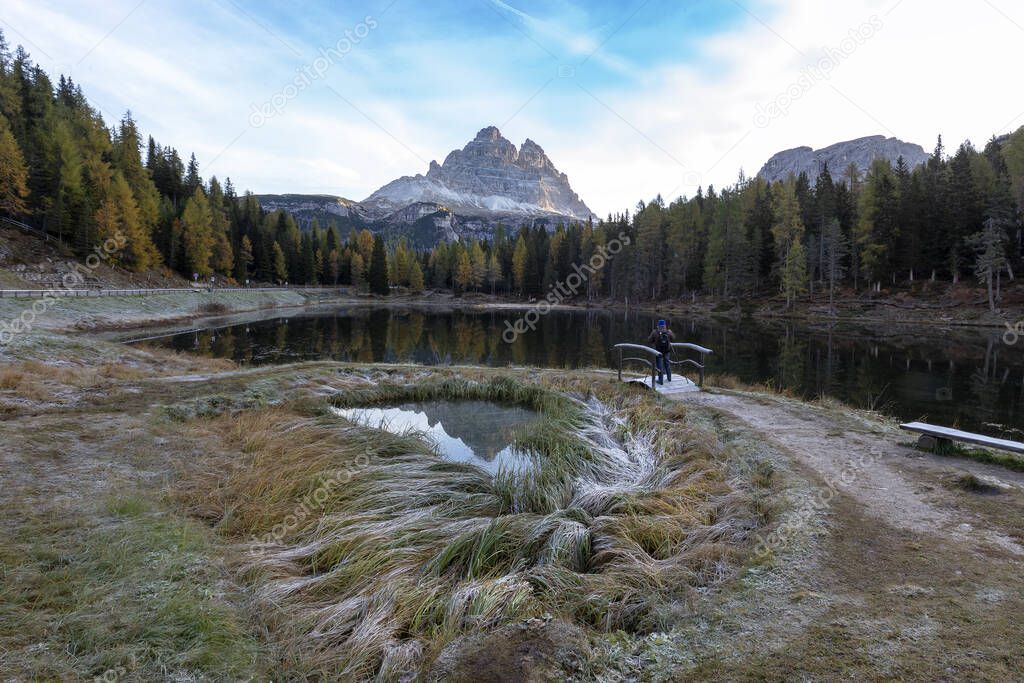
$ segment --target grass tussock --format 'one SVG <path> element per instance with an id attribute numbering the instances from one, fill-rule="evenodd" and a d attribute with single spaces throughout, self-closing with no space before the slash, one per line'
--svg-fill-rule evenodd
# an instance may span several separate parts
<path id="1" fill-rule="evenodd" d="M 946 480 L 946 484 L 951 488 L 958 489 L 972 493 L 988 495 L 998 494 L 1002 492 L 999 487 L 984 481 L 972 473 L 968 472 L 962 472 L 951 476 Z"/>
<path id="2" fill-rule="evenodd" d="M 516 438 L 518 447 L 534 454 L 534 468 L 492 475 L 476 466 L 443 460 L 418 434 L 395 435 L 347 422 L 328 413 L 279 407 L 220 417 L 205 423 L 237 456 L 191 470 L 177 491 L 180 503 L 250 549 L 240 563 L 242 574 L 256 586 L 270 626 L 301 653 L 310 668 L 346 678 L 393 680 L 418 669 L 458 636 L 549 613 L 592 630 L 646 632 L 663 626 L 696 589 L 711 586 L 731 576 L 751 536 L 765 519 L 756 501 L 757 488 L 732 469 L 716 438 L 683 425 L 683 408 L 616 391 L 605 399 L 556 391 L 499 377 L 488 382 L 452 379 L 355 387 L 334 401 L 344 406 L 439 398 L 486 400 L 527 406 L 541 413 L 540 424 Z"/>
<path id="3" fill-rule="evenodd" d="M 1018 472 L 1024 472 L 1024 457 L 1008 452 L 1002 452 L 981 448 L 969 448 L 953 442 L 941 442 L 930 451 L 940 456 L 965 458 L 986 464 L 997 465 Z M 912 448 L 919 448 L 918 444 L 913 444 Z"/>
<path id="4" fill-rule="evenodd" d="M 734 375 L 726 373 L 712 373 L 707 375 L 705 382 L 707 386 L 736 391 L 755 393 L 761 393 L 781 396 L 789 398 L 797 398 L 797 394 L 789 387 L 784 386 L 776 379 L 770 379 L 761 383 L 753 383 L 745 381 Z"/>
<path id="5" fill-rule="evenodd" d="M 228 313 L 232 310 L 228 305 L 220 302 L 204 302 L 197 307 L 197 312 L 203 315 L 216 315 Z"/>

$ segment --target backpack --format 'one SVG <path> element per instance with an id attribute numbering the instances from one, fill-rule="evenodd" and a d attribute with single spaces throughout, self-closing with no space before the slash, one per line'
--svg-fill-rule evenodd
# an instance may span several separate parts
<path id="1" fill-rule="evenodd" d="M 659 334 L 655 346 L 656 350 L 664 354 L 671 351 L 671 344 L 670 337 L 667 331 L 657 333 Z"/>

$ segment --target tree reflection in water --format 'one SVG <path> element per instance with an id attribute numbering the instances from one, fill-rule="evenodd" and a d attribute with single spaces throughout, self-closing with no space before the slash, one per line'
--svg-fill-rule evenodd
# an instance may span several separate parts
<path id="1" fill-rule="evenodd" d="M 813 324 L 742 319 L 669 319 L 679 339 L 710 347 L 716 352 L 708 358 L 708 374 L 727 373 L 753 385 L 767 383 L 811 399 L 828 394 L 861 408 L 880 407 L 903 419 L 921 419 L 999 436 L 1002 427 L 1024 429 L 1024 344 L 1008 346 L 1001 342 L 999 330 L 888 325 L 877 328 L 830 323 Z M 391 306 L 360 306 L 309 311 L 298 315 L 170 336 L 156 342 L 181 350 L 259 364 L 318 359 L 380 363 L 519 365 L 566 368 L 613 366 L 612 344 L 643 341 L 660 315 L 608 310 L 559 310 L 542 317 L 537 326 L 507 345 L 500 337 L 507 321 L 513 322 L 525 312 L 516 310 L 468 311 Z"/>

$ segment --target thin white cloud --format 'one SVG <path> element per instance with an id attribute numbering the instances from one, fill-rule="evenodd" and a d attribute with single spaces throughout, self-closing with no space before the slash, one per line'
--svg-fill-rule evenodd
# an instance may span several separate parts
<path id="1" fill-rule="evenodd" d="M 216 3 L 202 22 L 183 8 L 146 2 L 78 67 L 71 68 L 135 3 L 95 6 L 44 0 L 5 0 L 3 18 L 46 52 L 32 54 L 50 73 L 69 72 L 113 122 L 130 107 L 144 130 L 185 154 L 196 151 L 205 175 L 231 176 L 237 187 L 262 192 L 319 192 L 360 199 L 397 176 L 426 172 L 425 160 L 440 160 L 486 125 L 503 125 L 503 133 L 517 145 L 528 136 L 542 145 L 590 207 L 600 214 L 632 208 L 639 199 L 694 192 L 697 184 L 731 184 L 741 167 L 752 176 L 773 152 L 802 145 L 817 147 L 858 136 L 890 132 L 929 149 L 940 132 L 950 147 L 969 137 L 977 144 L 1022 122 L 1023 104 L 1006 76 L 1007 65 L 1024 63 L 1024 14 L 1003 2 L 970 6 L 951 0 L 852 0 L 840 4 L 803 0 L 743 2 L 755 15 L 687 47 L 688 56 L 620 79 L 611 68 L 596 79 L 553 78 L 557 65 L 517 32 L 425 39 L 402 23 L 419 21 L 408 13 L 393 11 L 360 46 L 261 128 L 249 128 L 250 106 L 279 93 L 305 64 L 255 25 Z M 583 18 L 563 12 L 558 19 L 531 17 L 503 0 L 490 0 L 495 10 L 562 56 L 580 59 L 604 37 L 571 28 L 586 25 Z M 880 16 L 883 27 L 840 61 L 827 79 L 816 82 L 765 128 L 755 125 L 757 106 L 771 101 L 872 15 Z M 324 36 L 302 43 L 294 33 L 284 37 L 311 60 Z M 342 32 L 348 22 L 325 13 L 318 22 Z M 608 44 L 599 49 L 593 59 L 622 60 Z M 336 96 L 331 87 L 357 106 L 358 112 Z"/>
<path id="2" fill-rule="evenodd" d="M 557 58 L 562 51 L 566 51 L 569 57 L 580 60 L 593 61 L 621 75 L 633 76 L 637 69 L 626 60 L 615 54 L 596 38 L 584 32 L 572 29 L 564 24 L 549 20 L 541 20 L 514 7 L 502 0 L 487 0 L 496 8 L 518 24 L 544 49 Z"/>

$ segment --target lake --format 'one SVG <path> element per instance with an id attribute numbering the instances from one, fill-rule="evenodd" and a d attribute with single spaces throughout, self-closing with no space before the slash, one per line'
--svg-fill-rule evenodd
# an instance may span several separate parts
<path id="1" fill-rule="evenodd" d="M 715 350 L 708 360 L 708 373 L 728 373 L 747 383 L 767 383 L 808 398 L 830 395 L 860 408 L 874 407 L 903 419 L 919 419 L 1018 440 L 1024 433 L 1024 341 L 1012 346 L 1003 342 L 1001 330 L 888 325 L 876 328 L 840 324 L 836 326 L 753 320 L 670 318 L 677 341 L 691 341 Z M 298 314 L 233 324 L 210 322 L 206 328 L 160 337 L 146 343 L 253 364 L 282 363 L 318 359 L 364 362 L 410 362 L 432 365 L 446 364 L 521 365 L 557 368 L 613 367 L 612 344 L 643 341 L 658 317 L 647 313 L 599 310 L 556 310 L 541 318 L 535 328 L 508 342 L 507 321 L 513 324 L 524 311 L 512 310 L 471 311 L 440 308 L 351 305 L 311 309 Z"/>

